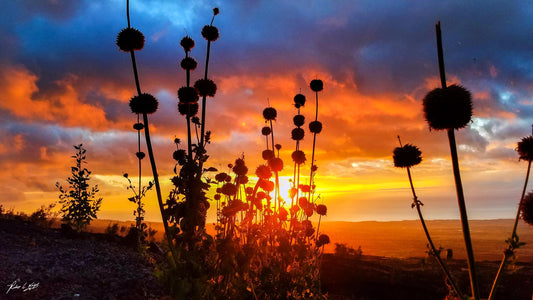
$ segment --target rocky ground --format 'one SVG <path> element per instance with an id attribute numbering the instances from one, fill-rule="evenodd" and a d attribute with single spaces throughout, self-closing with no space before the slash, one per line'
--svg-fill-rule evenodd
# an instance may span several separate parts
<path id="1" fill-rule="evenodd" d="M 126 239 L 115 236 L 94 233 L 79 235 L 67 236 L 58 229 L 43 228 L 28 222 L 0 218 L 0 299 L 167 299 L 164 287 L 154 275 L 155 261 L 152 255 L 141 255 Z M 329 299 L 385 300 L 401 299 L 422 300 L 444 299 L 447 293 L 442 272 L 437 264 L 428 258 L 397 259 L 374 256 L 340 256 L 326 253 L 322 258 L 321 279 L 323 292 L 327 294 Z M 497 300 L 530 300 L 533 292 L 533 265 L 529 263 L 516 263 L 505 273 Z M 497 270 L 499 262 L 482 262 L 477 265 L 480 274 L 482 297 L 487 298 L 491 282 Z M 468 291 L 468 272 L 465 260 L 451 260 L 449 264 L 463 291 Z"/>
<path id="2" fill-rule="evenodd" d="M 50 229 L 39 227 L 31 223 L 13 220 L 0 219 L 0 299 L 161 299 L 164 295 L 164 289 L 153 274 L 154 264 L 139 254 L 134 247 L 126 245 L 124 239 L 103 234 L 89 234 L 67 237 L 58 229 Z"/>

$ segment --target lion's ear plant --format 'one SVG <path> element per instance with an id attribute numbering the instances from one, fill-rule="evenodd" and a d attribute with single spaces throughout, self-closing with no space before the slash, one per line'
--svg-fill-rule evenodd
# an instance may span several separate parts
<path id="1" fill-rule="evenodd" d="M 89 183 L 91 171 L 84 167 L 86 160 L 86 149 L 84 149 L 82 143 L 73 147 L 77 150 L 73 157 L 76 161 L 76 165 L 71 167 L 71 177 L 66 178 L 69 185 L 66 189 L 59 182 L 55 183 L 60 193 L 58 202 L 62 205 L 61 210 L 62 220 L 73 226 L 76 231 L 80 232 L 86 228 L 92 220 L 97 218 L 96 214 L 100 207 L 102 199 L 95 197 L 99 190 L 97 185 L 90 187 Z"/>

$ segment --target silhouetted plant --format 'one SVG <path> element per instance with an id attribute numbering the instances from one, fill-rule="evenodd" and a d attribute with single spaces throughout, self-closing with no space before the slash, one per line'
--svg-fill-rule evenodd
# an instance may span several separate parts
<path id="1" fill-rule="evenodd" d="M 77 150 L 73 157 L 76 161 L 76 165 L 71 168 L 72 176 L 67 178 L 68 188 L 64 188 L 58 181 L 56 185 L 60 192 L 59 201 L 62 205 L 61 210 L 62 220 L 73 227 L 79 232 L 86 228 L 92 220 L 97 218 L 96 214 L 100 207 L 102 198 L 95 198 L 99 190 L 97 185 L 90 187 L 89 182 L 91 172 L 83 166 L 86 162 L 86 151 L 81 144 L 73 147 Z"/>
<path id="2" fill-rule="evenodd" d="M 470 92 L 460 86 L 454 85 L 447 87 L 445 74 L 440 23 L 439 21 L 436 25 L 437 46 L 440 77 L 442 88 L 437 88 L 427 94 L 423 100 L 424 115 L 431 129 L 447 131 L 450 149 L 458 203 L 468 263 L 472 296 L 475 300 L 479 300 L 479 290 L 472 244 L 463 190 L 460 173 L 454 130 L 465 127 L 471 120 L 472 114 L 472 102 Z"/>
<path id="3" fill-rule="evenodd" d="M 395 167 L 406 168 L 411 190 L 413 195 L 413 203 L 411 204 L 411 208 L 416 208 L 420 220 L 425 234 L 429 244 L 428 245 L 429 249 L 428 254 L 436 259 L 444 272 L 450 285 L 452 290 L 450 291 L 452 296 L 457 295 L 462 298 L 462 295 L 454 279 L 448 269 L 446 265 L 441 258 L 440 253 L 442 248 L 438 249 L 436 248 L 430 235 L 421 211 L 421 207 L 423 204 L 418 198 L 415 191 L 411 174 L 410 168 L 421 163 L 422 159 L 422 153 L 418 147 L 410 144 L 402 145 L 399 135 L 398 138 L 401 147 L 395 148 L 393 152 L 393 159 Z"/>
<path id="4" fill-rule="evenodd" d="M 134 196 L 128 198 L 129 201 L 135 203 L 137 206 L 133 213 L 135 217 L 136 222 L 135 227 L 138 233 L 138 240 L 139 244 L 144 241 L 144 237 L 148 235 L 147 231 L 146 233 L 147 225 L 143 223 L 145 214 L 143 199 L 146 195 L 147 191 L 151 190 L 154 185 L 152 181 L 149 182 L 147 186 L 141 186 L 137 189 L 132 183 L 127 173 L 122 175 L 127 179 L 129 184 L 127 187 L 128 190 L 131 190 Z M 143 158 L 139 158 L 139 161 Z M 137 153 L 142 153 L 141 151 Z M 139 176 L 140 178 L 140 171 Z M 140 179 L 139 182 L 140 185 Z"/>
<path id="5" fill-rule="evenodd" d="M 505 249 L 501 263 L 497 274 L 494 280 L 488 300 L 494 299 L 499 282 L 507 263 L 515 256 L 515 250 L 525 243 L 520 242 L 517 233 L 518 222 L 521 214 L 523 219 L 526 223 L 533 224 L 533 215 L 532 200 L 533 194 L 530 193 L 526 195 L 526 191 L 531 167 L 531 163 L 533 160 L 533 136 L 528 136 L 523 138 L 518 142 L 516 150 L 519 155 L 519 159 L 528 161 L 527 171 L 526 173 L 525 180 L 512 230 L 511 236 L 505 241 L 508 245 L 507 249 Z"/>
<path id="6" fill-rule="evenodd" d="M 54 222 L 54 220 L 59 214 L 59 212 L 53 210 L 55 207 L 57 203 L 53 202 L 55 203 L 51 203 L 47 206 L 43 205 L 29 216 L 29 221 L 37 225 L 48 228 L 52 226 Z M 0 212 L 0 217 L 1 215 L 1 210 Z"/>
<path id="7" fill-rule="evenodd" d="M 147 149 L 152 171 L 158 202 L 167 239 L 168 244 L 172 254 L 173 259 L 177 261 L 177 254 L 173 246 L 172 239 L 169 232 L 167 218 L 164 213 L 164 207 L 156 164 L 150 138 L 148 114 L 154 114 L 158 107 L 158 102 L 156 98 L 150 94 L 142 92 L 139 79 L 135 57 L 135 51 L 141 50 L 144 46 L 145 39 L 143 34 L 138 30 L 131 27 L 129 9 L 129 0 L 126 0 L 126 10 L 128 26 L 120 31 L 117 37 L 116 43 L 120 50 L 125 52 L 129 52 L 132 64 L 134 78 L 137 94 L 131 98 L 129 104 L 131 111 L 137 115 L 137 123 L 133 126 L 138 132 L 138 137 L 140 137 L 140 130 L 144 130 Z M 140 160 L 144 157 L 144 153 L 139 150 L 136 154 L 139 160 L 139 169 L 140 167 Z M 144 120 L 140 123 L 140 116 Z M 139 181 L 141 175 L 139 171 Z"/>

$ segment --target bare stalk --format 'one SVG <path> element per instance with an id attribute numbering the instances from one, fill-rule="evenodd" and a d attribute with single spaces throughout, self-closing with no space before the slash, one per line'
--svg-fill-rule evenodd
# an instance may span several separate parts
<path id="1" fill-rule="evenodd" d="M 465 245 L 467 255 L 467 259 L 472 293 L 472 297 L 476 300 L 480 299 L 477 277 L 475 266 L 475 262 L 469 226 L 461 178 L 460 173 L 457 151 L 454 129 L 452 128 L 447 130 L 450 149 L 457 196 Z M 446 81 L 444 63 L 440 22 L 437 22 L 436 27 L 437 46 L 438 54 L 439 69 L 442 88 L 446 88 Z"/>
<path id="2" fill-rule="evenodd" d="M 516 233 L 517 229 L 518 222 L 520 217 L 520 211 L 525 194 L 528 182 L 530 172 L 531 164 L 531 160 L 529 160 L 524 184 L 515 219 L 511 236 L 508 242 L 510 246 L 505 251 L 499 268 L 496 276 L 494 280 L 488 300 L 494 299 L 497 287 L 502 275 L 506 265 L 511 257 L 513 256 L 516 245 L 518 241 L 518 237 Z"/>

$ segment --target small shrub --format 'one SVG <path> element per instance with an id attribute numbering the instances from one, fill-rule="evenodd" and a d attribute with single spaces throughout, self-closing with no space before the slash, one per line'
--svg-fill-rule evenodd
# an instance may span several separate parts
<path id="1" fill-rule="evenodd" d="M 105 234 L 112 236 L 118 235 L 119 230 L 119 226 L 118 223 L 114 223 L 112 224 L 110 223 L 107 227 L 105 231 Z"/>
<path id="2" fill-rule="evenodd" d="M 42 205 L 41 207 L 32 213 L 29 217 L 29 221 L 37 225 L 49 228 L 50 227 L 51 227 L 54 222 L 54 218 L 58 216 L 56 212 L 52 212 L 53 209 L 56 205 L 56 203 L 52 203 L 47 206 Z"/>
<path id="3" fill-rule="evenodd" d="M 56 185 L 60 192 L 59 201 L 62 205 L 61 212 L 62 216 L 62 220 L 73 226 L 75 230 L 79 232 L 83 230 L 90 224 L 91 220 L 97 218 L 96 214 L 100 207 L 102 198 L 95 198 L 98 191 L 98 185 L 90 188 L 89 183 L 91 172 L 82 165 L 86 163 L 86 151 L 81 144 L 73 147 L 78 151 L 73 157 L 76 161 L 76 165 L 71 168 L 72 176 L 66 179 L 70 186 L 66 189 L 57 182 Z"/>

